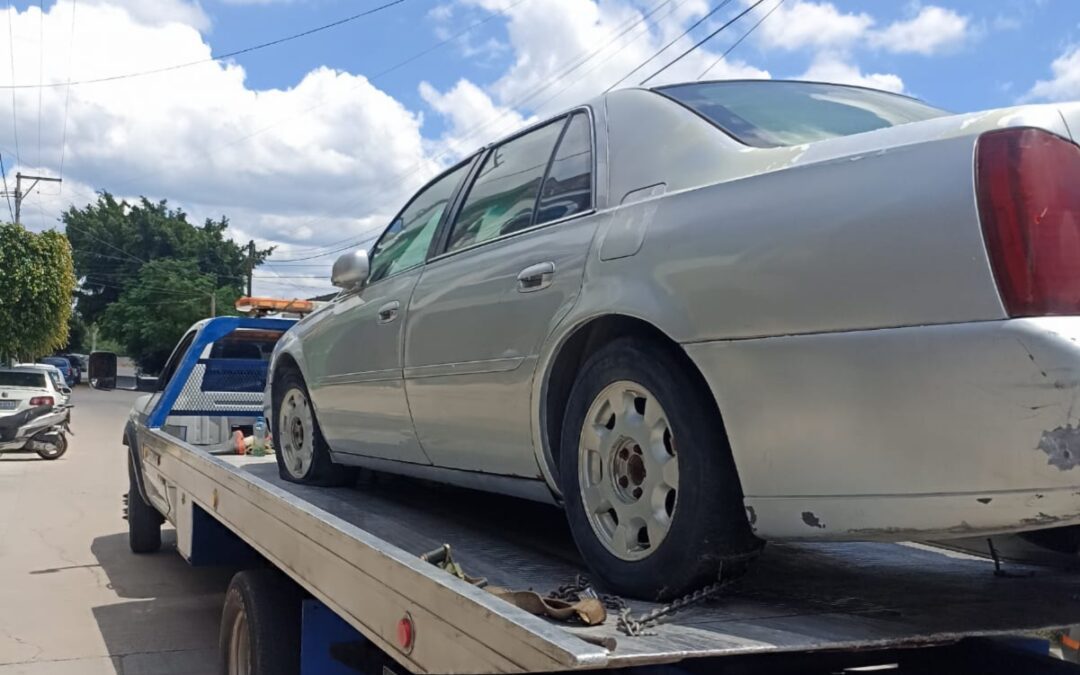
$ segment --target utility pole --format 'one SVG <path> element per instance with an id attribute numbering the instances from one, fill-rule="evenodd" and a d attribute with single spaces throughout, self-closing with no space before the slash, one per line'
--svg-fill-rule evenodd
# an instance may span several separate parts
<path id="1" fill-rule="evenodd" d="M 255 262 L 255 244 L 254 240 L 249 240 L 248 249 L 247 274 L 247 296 L 251 298 L 252 294 L 253 270 Z"/>
<path id="2" fill-rule="evenodd" d="M 34 188 L 40 182 L 50 182 L 61 183 L 62 179 L 43 176 L 27 175 L 16 173 L 16 186 L 13 194 L 14 200 L 14 219 L 16 224 L 20 224 L 21 209 L 22 201 Z M 29 181 L 33 181 L 25 191 L 21 188 L 24 180 Z"/>
<path id="3" fill-rule="evenodd" d="M 216 293 L 211 293 L 210 296 L 211 318 L 216 317 Z"/>

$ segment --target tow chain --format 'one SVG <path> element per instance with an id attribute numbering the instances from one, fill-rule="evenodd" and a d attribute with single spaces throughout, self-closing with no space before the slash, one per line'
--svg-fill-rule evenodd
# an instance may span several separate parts
<path id="1" fill-rule="evenodd" d="M 583 597 L 597 597 L 607 609 L 617 612 L 616 628 L 625 635 L 633 637 L 656 634 L 649 630 L 656 626 L 663 618 L 697 605 L 715 596 L 732 584 L 735 580 L 723 578 L 723 566 L 720 568 L 717 581 L 687 594 L 668 603 L 634 617 L 628 604 L 619 596 L 598 594 L 585 576 L 578 574 L 573 583 L 563 585 L 549 593 L 549 597 L 567 601 L 575 601 Z"/>

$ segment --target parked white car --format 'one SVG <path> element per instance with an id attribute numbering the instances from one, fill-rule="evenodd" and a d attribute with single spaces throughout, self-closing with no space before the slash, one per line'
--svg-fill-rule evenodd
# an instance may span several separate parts
<path id="1" fill-rule="evenodd" d="M 0 370 L 0 452 L 27 450 L 36 451 L 43 459 L 56 459 L 66 452 L 67 443 L 64 431 L 70 416 L 68 397 L 54 382 L 54 375 L 39 367 L 16 366 L 11 368 Z"/>

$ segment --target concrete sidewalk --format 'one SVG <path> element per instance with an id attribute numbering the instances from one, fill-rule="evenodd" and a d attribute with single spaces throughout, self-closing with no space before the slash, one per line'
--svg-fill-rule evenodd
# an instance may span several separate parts
<path id="1" fill-rule="evenodd" d="M 0 454 L 0 675 L 106 674 L 133 675 L 208 674 L 216 672 L 216 646 L 221 603 L 232 569 L 192 569 L 175 553 L 173 532 L 167 530 L 162 553 L 140 557 L 129 552 L 121 498 L 127 489 L 126 456 L 121 440 L 126 414 L 137 394 L 130 392 L 97 392 L 84 387 L 76 388 L 70 447 L 65 457 L 49 463 L 32 454 Z"/>

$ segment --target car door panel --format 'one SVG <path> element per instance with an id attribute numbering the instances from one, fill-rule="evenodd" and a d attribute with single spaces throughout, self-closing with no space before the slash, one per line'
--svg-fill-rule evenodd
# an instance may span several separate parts
<path id="1" fill-rule="evenodd" d="M 429 463 L 414 434 L 402 380 L 400 351 L 404 325 L 404 312 L 398 309 L 392 318 L 385 320 L 386 306 L 395 303 L 405 306 L 421 271 L 417 268 L 385 279 L 337 301 L 305 337 L 305 357 L 308 369 L 309 385 L 323 435 L 335 453 L 354 454 L 413 462 Z"/>

